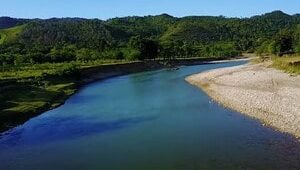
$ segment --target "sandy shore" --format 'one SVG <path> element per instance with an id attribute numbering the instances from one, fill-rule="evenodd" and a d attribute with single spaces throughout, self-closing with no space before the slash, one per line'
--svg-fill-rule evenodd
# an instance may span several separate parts
<path id="1" fill-rule="evenodd" d="M 295 135 L 296 137 L 300 137 L 300 76 L 294 77 L 272 68 L 268 68 L 261 64 L 247 64 L 240 66 L 213 70 L 193 75 L 186 78 L 188 82 L 201 88 L 211 97 L 216 101 L 227 107 L 245 114 L 258 119 L 264 124 L 271 126 L 283 132 L 286 132 Z"/>

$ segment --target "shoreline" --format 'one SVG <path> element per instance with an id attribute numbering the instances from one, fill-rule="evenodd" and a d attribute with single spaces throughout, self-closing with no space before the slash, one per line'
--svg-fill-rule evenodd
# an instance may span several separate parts
<path id="1" fill-rule="evenodd" d="M 227 68 L 222 68 L 208 71 L 192 75 L 186 78 L 187 82 L 202 89 L 209 96 L 215 101 L 223 105 L 223 106 L 239 112 L 246 115 L 259 120 L 264 125 L 270 126 L 282 132 L 291 134 L 297 138 L 300 138 L 300 76 L 291 76 L 273 68 L 269 68 L 263 64 L 249 64 Z"/>
<path id="2" fill-rule="evenodd" d="M 84 86 L 97 81 L 101 81 L 107 79 L 119 76 L 142 72 L 147 71 L 157 70 L 170 67 L 163 64 L 158 61 L 149 61 L 145 62 L 137 62 L 121 64 L 116 64 L 102 65 L 85 68 L 80 69 L 80 76 L 78 80 L 74 82 L 75 90 L 68 94 L 61 94 L 55 97 L 49 102 L 47 104 L 40 107 L 34 108 L 35 111 L 30 111 L 26 112 L 18 113 L 17 112 L 8 114 L 0 111 L 0 133 L 5 132 L 15 127 L 24 123 L 32 118 L 44 113 L 44 112 L 55 109 L 64 104 L 70 97 L 76 93 Z M 229 62 L 237 60 L 248 60 L 247 57 L 235 57 L 237 58 L 225 59 L 221 58 L 217 59 L 216 58 L 196 59 L 184 59 L 172 61 L 172 67 L 187 65 L 187 66 L 191 65 L 212 64 L 223 62 Z M 0 90 L 6 90 L 5 86 L 11 86 L 14 88 L 18 86 L 25 86 L 14 80 L 4 81 L 4 84 L 6 85 L 0 88 Z"/>

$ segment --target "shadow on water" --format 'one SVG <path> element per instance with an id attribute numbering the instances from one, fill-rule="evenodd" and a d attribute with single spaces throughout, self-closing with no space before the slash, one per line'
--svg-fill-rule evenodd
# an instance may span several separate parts
<path id="1" fill-rule="evenodd" d="M 90 135 L 103 133 L 111 131 L 119 130 L 133 126 L 137 124 L 156 119 L 156 116 L 149 116 L 147 117 L 142 117 L 124 118 L 116 120 L 106 121 L 101 122 L 90 119 L 86 119 L 81 117 L 68 118 L 54 117 L 49 118 L 49 120 L 43 124 L 36 124 L 36 126 L 31 126 L 30 129 L 26 128 L 18 128 L 3 134 L 0 138 L 0 145 L 10 146 L 14 146 L 22 144 L 24 145 L 28 145 L 51 142 L 62 140 L 75 139 L 84 136 L 90 136 Z"/>

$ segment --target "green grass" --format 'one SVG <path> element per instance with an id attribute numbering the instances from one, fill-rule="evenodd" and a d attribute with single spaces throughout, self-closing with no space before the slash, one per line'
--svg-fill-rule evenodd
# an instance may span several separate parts
<path id="1" fill-rule="evenodd" d="M 55 74 L 57 70 L 70 63 L 46 63 L 42 64 L 29 64 L 17 66 L 0 66 L 0 81 L 2 80 L 15 79 L 22 79 L 37 78 L 42 76 L 45 74 Z M 86 68 L 104 65 L 122 64 L 139 62 L 138 61 L 120 60 L 94 60 L 96 61 L 82 62 L 72 62 L 77 65 L 78 65 L 80 69 L 84 69 Z M 182 59 L 184 60 L 191 59 L 212 59 L 212 57 L 201 57 L 197 58 L 181 58 L 178 60 Z M 164 60 L 159 58 L 156 60 Z"/>
<path id="2" fill-rule="evenodd" d="M 20 25 L 22 26 L 18 26 L 11 28 L 5 29 L 1 29 L 0 32 L 0 44 L 3 44 L 5 42 L 10 42 L 16 39 L 20 34 L 25 26 L 26 25 Z"/>
<path id="3" fill-rule="evenodd" d="M 17 66 L 4 66 L 0 67 L 0 80 L 15 79 L 22 79 L 35 78 L 40 77 L 45 74 L 55 74 L 57 70 L 70 63 L 47 63 L 43 64 L 32 64 Z M 122 64 L 135 62 L 136 61 L 116 60 L 96 60 L 98 61 L 84 62 L 75 62 L 73 63 L 77 65 L 82 69 L 97 66 L 103 65 Z"/>
<path id="4" fill-rule="evenodd" d="M 272 61 L 272 65 L 273 67 L 284 71 L 288 73 L 293 74 L 300 75 L 300 55 L 295 55 L 293 56 L 274 57 L 271 57 Z"/>
<path id="5" fill-rule="evenodd" d="M 47 85 L 40 85 L 42 86 L 34 85 L 30 85 L 18 84 L 0 92 L 0 119 L 5 120 L 18 120 L 23 117 L 26 117 L 30 115 L 35 114 L 46 109 L 53 108 L 57 106 L 62 103 L 65 99 L 76 91 L 76 87 L 74 82 L 66 80 L 67 81 L 57 81 L 51 82 Z"/>

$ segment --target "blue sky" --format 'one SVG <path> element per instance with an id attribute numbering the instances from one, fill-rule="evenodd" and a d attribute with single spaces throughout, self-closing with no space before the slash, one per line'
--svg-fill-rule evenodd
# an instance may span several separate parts
<path id="1" fill-rule="evenodd" d="M 95 18 L 106 19 L 114 17 L 131 16 L 136 15 L 140 16 L 149 15 L 155 15 L 165 13 L 178 17 L 192 15 L 211 15 L 215 16 L 222 15 L 229 17 L 247 17 L 268 12 L 275 10 L 281 10 L 290 14 L 300 13 L 300 0 L 1 0 L 0 12 L 0 16 L 9 16 L 23 18 L 40 18 L 63 17 L 74 17 Z"/>

